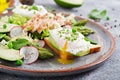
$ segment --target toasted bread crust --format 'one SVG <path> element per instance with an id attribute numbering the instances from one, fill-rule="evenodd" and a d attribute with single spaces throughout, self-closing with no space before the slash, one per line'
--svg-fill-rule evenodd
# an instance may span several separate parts
<path id="1" fill-rule="evenodd" d="M 89 51 L 90 55 L 92 53 L 99 52 L 101 49 L 101 45 L 92 45 L 90 49 L 90 53 Z"/>
<path id="2" fill-rule="evenodd" d="M 101 49 L 101 45 L 91 45 L 90 48 L 91 46 L 89 54 L 90 53 L 91 54 L 92 53 L 99 52 Z M 60 56 L 60 51 L 55 49 L 50 43 L 48 39 L 49 38 L 45 38 L 44 40 L 47 45 L 59 56 Z M 67 56 L 67 59 L 72 59 L 76 57 L 76 56 L 70 54 L 70 55 Z"/>

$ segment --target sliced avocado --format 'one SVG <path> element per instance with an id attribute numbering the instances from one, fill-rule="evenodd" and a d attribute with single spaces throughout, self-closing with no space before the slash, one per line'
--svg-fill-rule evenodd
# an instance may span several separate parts
<path id="1" fill-rule="evenodd" d="M 77 56 L 84 56 L 88 54 L 89 54 L 90 50 L 89 47 L 87 50 L 79 52 L 76 54 L 73 55 Z"/>
<path id="2" fill-rule="evenodd" d="M 60 50 L 60 49 L 56 42 L 52 37 L 51 34 L 48 38 L 48 39 L 50 42 L 50 43 L 55 49 Z"/>
<path id="3" fill-rule="evenodd" d="M 14 61 L 19 60 L 23 58 L 23 57 L 24 56 L 19 54 L 19 50 L 10 49 L 2 47 L 0 47 L 0 58 L 6 60 L 10 61 Z"/>
<path id="4" fill-rule="evenodd" d="M 84 0 L 54 0 L 58 5 L 65 8 L 69 8 L 80 7 L 83 3 Z"/>
<path id="5" fill-rule="evenodd" d="M 10 31 L 9 29 L 0 29 L 0 33 L 6 33 Z"/>

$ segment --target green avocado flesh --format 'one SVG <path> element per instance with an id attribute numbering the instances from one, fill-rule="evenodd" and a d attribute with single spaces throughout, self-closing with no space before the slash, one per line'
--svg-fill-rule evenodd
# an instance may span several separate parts
<path id="1" fill-rule="evenodd" d="M 58 5 L 62 7 L 69 8 L 79 7 L 83 4 L 83 0 L 54 0 Z"/>
<path id="2" fill-rule="evenodd" d="M 14 61 L 19 60 L 23 58 L 23 56 L 19 54 L 19 50 L 10 49 L 6 48 L 0 47 L 0 58 L 6 60 L 10 61 Z"/>
<path id="3" fill-rule="evenodd" d="M 80 52 L 79 51 L 76 55 L 75 53 L 75 56 L 84 56 L 88 54 L 89 54 L 90 50 L 89 48 L 88 50 Z"/>
<path id="4" fill-rule="evenodd" d="M 56 42 L 52 37 L 53 36 L 49 36 L 48 39 L 50 43 L 55 49 L 60 50 L 60 49 Z"/>
<path id="5" fill-rule="evenodd" d="M 9 29 L 0 29 L 0 33 L 6 33 L 10 31 Z"/>

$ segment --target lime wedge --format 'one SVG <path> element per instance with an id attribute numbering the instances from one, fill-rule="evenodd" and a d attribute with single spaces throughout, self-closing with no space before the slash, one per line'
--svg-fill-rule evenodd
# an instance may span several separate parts
<path id="1" fill-rule="evenodd" d="M 69 8 L 80 7 L 83 3 L 84 0 L 54 0 L 58 5 L 65 8 Z"/>

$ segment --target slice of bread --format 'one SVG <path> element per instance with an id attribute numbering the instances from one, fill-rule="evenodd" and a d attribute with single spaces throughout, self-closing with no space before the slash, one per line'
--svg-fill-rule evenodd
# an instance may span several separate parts
<path id="1" fill-rule="evenodd" d="M 91 46 L 90 51 L 90 55 L 92 53 L 99 52 L 101 49 L 101 45 L 95 45 L 91 44 L 90 48 Z M 59 56 L 61 56 L 60 53 L 60 51 L 55 49 L 50 43 L 48 39 L 49 38 L 45 38 L 44 40 L 49 47 Z M 71 54 L 69 54 L 68 56 L 67 54 L 67 59 L 72 59 L 76 57 L 77 56 L 75 56 Z"/>

